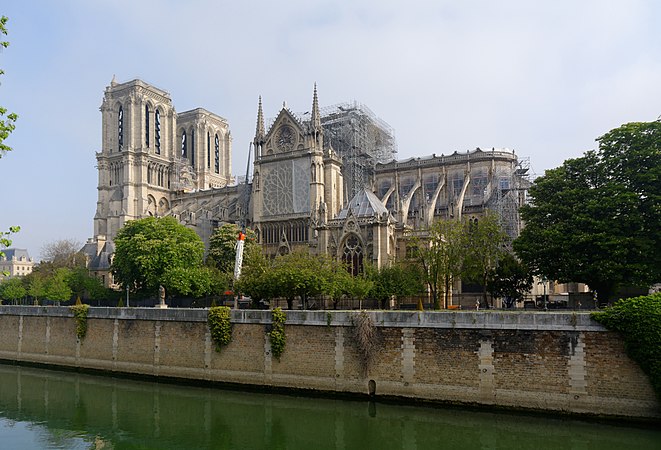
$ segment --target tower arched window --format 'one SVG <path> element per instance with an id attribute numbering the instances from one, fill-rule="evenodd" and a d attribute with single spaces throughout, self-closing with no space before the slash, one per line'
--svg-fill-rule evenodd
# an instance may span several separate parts
<path id="1" fill-rule="evenodd" d="M 157 108 L 155 111 L 155 140 L 156 154 L 161 154 L 161 131 L 160 116 L 160 112 Z"/>
<path id="2" fill-rule="evenodd" d="M 207 169 L 210 169 L 211 167 L 211 153 L 210 134 L 211 133 L 207 132 Z"/>
<path id="3" fill-rule="evenodd" d="M 219 174 L 220 164 L 220 157 L 219 138 L 217 133 L 215 136 L 215 166 L 214 164 L 215 173 Z"/>
<path id="4" fill-rule="evenodd" d="M 196 165 L 195 164 L 195 134 L 194 130 L 191 130 L 190 135 L 190 161 L 192 166 Z"/>
<path id="5" fill-rule="evenodd" d="M 363 251 L 361 243 L 357 235 L 352 234 L 346 239 L 343 250 L 342 260 L 348 270 L 354 277 L 363 272 Z"/>
<path id="6" fill-rule="evenodd" d="M 150 141 L 150 134 L 149 113 L 149 105 L 145 105 L 145 143 L 146 147 L 149 147 Z"/>
<path id="7" fill-rule="evenodd" d="M 118 126 L 117 130 L 118 134 L 118 147 L 120 152 L 123 146 L 123 118 L 124 120 L 123 113 L 123 109 L 121 105 L 119 106 L 118 115 Z"/>
<path id="8" fill-rule="evenodd" d="M 188 157 L 187 156 L 187 141 L 186 143 L 187 138 L 186 131 L 182 131 L 181 146 L 181 156 L 184 158 Z"/>

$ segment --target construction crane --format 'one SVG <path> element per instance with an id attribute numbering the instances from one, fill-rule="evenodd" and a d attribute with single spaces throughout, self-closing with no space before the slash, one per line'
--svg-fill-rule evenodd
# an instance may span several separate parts
<path id="1" fill-rule="evenodd" d="M 240 206 L 241 208 L 239 222 L 239 230 L 237 238 L 234 274 L 234 282 L 240 278 L 243 259 L 243 255 L 245 243 L 247 222 L 250 197 L 249 175 L 250 161 L 253 143 L 251 141 L 249 148 L 245 179 L 244 182 L 244 189 L 239 200 L 243 200 L 243 202 Z"/>

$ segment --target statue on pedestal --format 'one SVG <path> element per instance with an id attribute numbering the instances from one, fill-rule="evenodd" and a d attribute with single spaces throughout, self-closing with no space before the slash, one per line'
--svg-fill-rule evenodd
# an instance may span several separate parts
<path id="1" fill-rule="evenodd" d="M 161 285 L 159 285 L 159 304 L 156 306 L 159 308 L 167 308 L 167 306 L 165 302 L 165 294 L 166 296 L 165 288 Z"/>

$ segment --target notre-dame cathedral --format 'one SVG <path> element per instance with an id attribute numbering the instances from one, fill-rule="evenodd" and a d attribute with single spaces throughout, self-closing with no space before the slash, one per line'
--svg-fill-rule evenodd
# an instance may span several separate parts
<path id="1" fill-rule="evenodd" d="M 96 154 L 98 173 L 98 198 L 94 224 L 94 235 L 85 246 L 90 269 L 112 285 L 109 269 L 116 233 L 127 221 L 150 216 L 172 216 L 196 231 L 207 244 L 213 230 L 224 223 L 245 223 L 255 232 L 265 254 L 271 256 L 303 249 L 316 253 L 326 253 L 346 262 L 353 272 L 359 272 L 367 262 L 381 267 L 406 256 L 408 236 L 422 233 L 435 220 L 480 216 L 487 208 L 497 211 L 509 235 L 517 236 L 520 226 L 518 208 L 525 200 L 528 170 L 512 151 L 492 148 L 396 160 L 397 148 L 393 130 L 365 106 L 355 102 L 320 109 L 315 85 L 310 112 L 298 114 L 283 106 L 275 120 L 265 121 L 260 97 L 253 147 L 254 161 L 250 179 L 237 182 L 232 175 L 230 127 L 226 119 L 202 108 L 177 113 L 168 93 L 137 79 L 121 84 L 113 80 L 105 90 L 102 105 L 102 149 Z"/>

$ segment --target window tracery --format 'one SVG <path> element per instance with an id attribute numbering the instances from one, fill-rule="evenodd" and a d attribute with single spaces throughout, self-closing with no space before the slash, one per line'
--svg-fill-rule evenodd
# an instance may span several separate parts
<path id="1" fill-rule="evenodd" d="M 123 134 L 124 136 L 123 129 L 123 109 L 121 105 L 119 106 L 118 115 L 118 130 L 117 128 L 118 136 L 118 148 L 121 152 L 123 145 Z"/>
<path id="2" fill-rule="evenodd" d="M 160 115 L 160 111 L 156 108 L 155 115 L 155 138 L 156 154 L 161 154 L 161 132 Z"/>
<path id="3" fill-rule="evenodd" d="M 219 138 L 217 133 L 215 136 L 215 163 L 214 170 L 215 168 L 215 173 L 219 174 L 220 162 L 220 157 L 219 152 L 220 154 L 219 142 Z"/>
<path id="4" fill-rule="evenodd" d="M 194 130 L 191 130 L 190 135 L 190 162 L 193 167 L 195 164 L 195 134 Z"/>
<path id="5" fill-rule="evenodd" d="M 211 147 L 210 134 L 211 133 L 207 132 L 207 169 L 210 169 L 211 167 Z"/>
<path id="6" fill-rule="evenodd" d="M 149 147 L 150 142 L 150 134 L 149 113 L 149 105 L 145 105 L 145 143 L 146 147 Z"/>
<path id="7" fill-rule="evenodd" d="M 354 276 L 359 275 L 363 270 L 363 261 L 364 257 L 362 244 L 358 236 L 354 234 L 350 234 L 345 240 L 343 248 L 342 261 L 346 266 L 348 271 Z"/>

